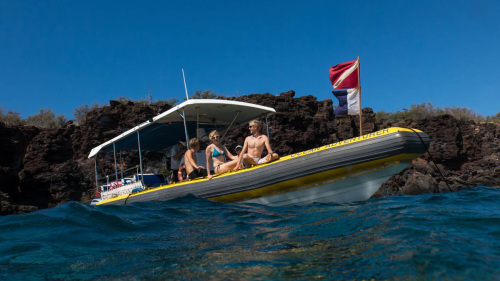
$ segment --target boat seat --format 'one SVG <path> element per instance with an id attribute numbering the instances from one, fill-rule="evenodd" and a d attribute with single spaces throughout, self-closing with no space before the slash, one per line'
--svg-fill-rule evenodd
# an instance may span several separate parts
<path id="1" fill-rule="evenodd" d="M 135 182 L 134 178 L 124 178 L 121 180 L 123 185 L 125 185 L 130 184 Z"/>
<path id="2" fill-rule="evenodd" d="M 137 181 L 139 181 L 143 180 L 144 185 L 150 188 L 152 187 L 156 187 L 162 185 L 166 183 L 164 174 L 144 174 L 142 175 L 134 175 L 134 179 Z"/>
<path id="3" fill-rule="evenodd" d="M 101 185 L 101 190 L 102 192 L 107 191 L 109 190 L 110 186 L 108 185 Z"/>

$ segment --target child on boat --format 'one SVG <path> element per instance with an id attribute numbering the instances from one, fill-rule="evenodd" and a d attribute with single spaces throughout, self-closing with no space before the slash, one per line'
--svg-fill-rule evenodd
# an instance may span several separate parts
<path id="1" fill-rule="evenodd" d="M 185 153 L 184 158 L 184 162 L 186 167 L 186 171 L 189 179 L 192 180 L 196 178 L 205 176 L 207 174 L 206 169 L 202 166 L 198 166 L 197 163 L 196 152 L 200 150 L 200 146 L 199 142 L 197 138 L 193 138 L 189 140 L 189 147 L 190 149 Z"/>

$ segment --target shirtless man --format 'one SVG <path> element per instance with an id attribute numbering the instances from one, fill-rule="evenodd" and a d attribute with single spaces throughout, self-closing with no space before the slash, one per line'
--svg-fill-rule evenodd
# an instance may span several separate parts
<path id="1" fill-rule="evenodd" d="M 238 159 L 238 163 L 234 170 L 236 171 L 241 168 L 242 161 L 247 165 L 254 165 L 266 163 L 279 158 L 278 154 L 272 151 L 268 137 L 265 135 L 260 134 L 261 124 L 258 120 L 252 120 L 249 124 L 249 128 L 251 135 L 245 139 L 242 151 L 239 155 Z M 265 158 L 261 158 L 264 148 L 266 148 L 268 153 Z"/>
<path id="2" fill-rule="evenodd" d="M 184 161 L 186 168 L 186 172 L 188 176 L 188 178 L 192 180 L 199 177 L 203 177 L 206 173 L 205 168 L 202 166 L 198 166 L 197 163 L 196 152 L 200 150 L 200 146 L 199 142 L 197 138 L 194 138 L 190 139 L 189 144 L 190 149 L 186 151 L 186 152 L 184 156 Z"/>

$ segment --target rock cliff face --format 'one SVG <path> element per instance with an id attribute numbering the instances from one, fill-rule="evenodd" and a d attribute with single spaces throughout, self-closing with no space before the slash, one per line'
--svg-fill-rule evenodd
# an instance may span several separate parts
<path id="1" fill-rule="evenodd" d="M 89 152 L 94 147 L 170 108 L 170 106 L 154 106 L 131 102 L 123 103 L 111 101 L 109 106 L 93 110 L 87 116 L 86 122 L 77 126 L 70 122 L 60 129 L 47 130 L 30 127 L 12 126 L 0 123 L 0 214 L 23 213 L 51 207 L 71 201 L 90 202 L 95 193 L 95 173 L 93 160 L 87 158 Z M 412 165 L 383 184 L 374 197 L 396 194 L 415 194 L 458 190 L 481 185 L 500 187 L 500 124 L 478 124 L 457 120 L 447 115 L 416 121 L 409 120 L 400 124 L 393 124 L 376 117 L 371 108 L 363 108 L 363 133 L 365 134 L 393 126 L 397 126 L 420 129 L 428 134 L 432 140 L 429 152 L 420 158 Z M 359 135 L 359 117 L 334 116 L 330 99 L 319 101 L 313 96 L 295 98 L 293 90 L 277 96 L 269 94 L 255 94 L 231 99 L 274 107 L 278 113 L 269 118 L 271 145 L 281 156 L 346 139 Z M 227 145 L 231 145 L 238 135 L 249 135 L 245 125 L 229 132 Z M 124 162 L 138 156 L 124 155 Z M 147 155 L 154 159 L 159 163 L 158 155 Z M 110 166 L 105 166 L 100 169 L 110 170 Z"/>
<path id="2" fill-rule="evenodd" d="M 456 191 L 467 188 L 478 186 L 500 187 L 500 125 L 491 123 L 483 124 L 477 124 L 473 122 L 459 121 L 448 115 L 438 116 L 438 117 L 415 121 L 409 120 L 395 126 L 421 129 L 431 137 L 431 145 L 428 152 L 416 161 L 413 165 L 387 181 L 373 197 L 396 194 L 410 194 L 433 193 L 448 191 Z"/>

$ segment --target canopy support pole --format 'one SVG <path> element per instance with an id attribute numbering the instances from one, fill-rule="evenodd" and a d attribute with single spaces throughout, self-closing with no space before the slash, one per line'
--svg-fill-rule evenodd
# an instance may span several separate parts
<path id="1" fill-rule="evenodd" d="M 196 127 L 196 137 L 199 141 L 200 140 L 199 131 L 199 107 L 196 107 L 196 114 L 197 118 Z"/>
<path id="2" fill-rule="evenodd" d="M 267 135 L 268 139 L 270 139 L 269 130 L 268 119 L 267 115 L 265 119 L 266 121 L 266 125 Z"/>
<path id="3" fill-rule="evenodd" d="M 95 164 L 95 168 L 96 182 L 96 190 L 99 191 L 98 175 L 97 160 L 97 154 L 94 159 L 95 161 L 94 160 Z"/>
<path id="4" fill-rule="evenodd" d="M 186 121 L 184 107 L 182 110 L 182 117 L 184 122 L 184 126 L 186 139 L 186 143 L 187 149 L 190 149 L 189 144 L 189 139 L 187 129 L 187 125 Z"/>
<path id="5" fill-rule="evenodd" d="M 115 180 L 118 181 L 117 163 L 116 150 L 115 144 L 113 141 L 113 148 L 114 156 L 115 172 Z"/>
<path id="6" fill-rule="evenodd" d="M 139 131 L 137 131 L 138 145 L 139 154 L 140 164 L 141 177 L 141 181 L 143 181 L 143 169 L 142 156 L 141 152 L 140 137 Z"/>
<path id="7" fill-rule="evenodd" d="M 122 180 L 124 178 L 123 173 L 123 163 L 122 156 L 122 152 L 120 149 L 120 158 L 121 172 L 121 176 Z"/>

